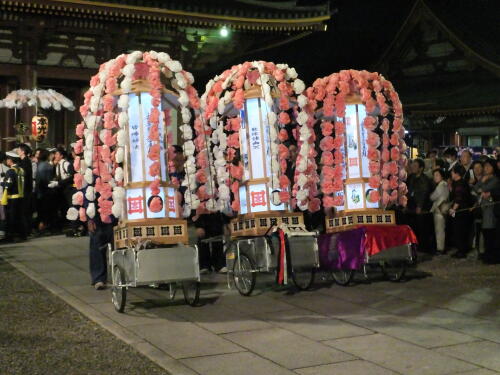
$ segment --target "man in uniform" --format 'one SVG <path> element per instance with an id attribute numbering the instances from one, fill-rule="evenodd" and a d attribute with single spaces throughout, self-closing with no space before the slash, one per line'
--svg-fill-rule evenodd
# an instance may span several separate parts
<path id="1" fill-rule="evenodd" d="M 1 205 L 5 205 L 7 227 L 5 240 L 9 242 L 13 241 L 16 234 L 22 240 L 26 240 L 27 236 L 25 230 L 25 216 L 23 210 L 24 180 L 24 170 L 18 165 L 19 159 L 17 153 L 13 151 L 6 152 L 6 159 L 5 163 L 9 168 L 5 174 L 5 178 L 1 185 L 4 189 Z"/>

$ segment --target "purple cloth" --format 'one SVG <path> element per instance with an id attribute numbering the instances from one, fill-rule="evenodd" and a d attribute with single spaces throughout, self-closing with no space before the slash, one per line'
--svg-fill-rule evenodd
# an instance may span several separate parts
<path id="1" fill-rule="evenodd" d="M 325 269 L 334 269 L 355 270 L 359 269 L 363 266 L 365 259 L 364 239 L 366 232 L 365 228 L 358 228 L 353 230 L 332 234 L 322 234 L 318 239 L 319 254 L 321 267 Z"/>

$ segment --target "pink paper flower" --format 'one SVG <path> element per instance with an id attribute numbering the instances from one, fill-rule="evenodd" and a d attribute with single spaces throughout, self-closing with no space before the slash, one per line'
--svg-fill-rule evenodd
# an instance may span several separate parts
<path id="1" fill-rule="evenodd" d="M 330 136 L 325 136 L 320 142 L 320 149 L 323 151 L 332 151 L 334 148 L 334 139 Z"/>
<path id="2" fill-rule="evenodd" d="M 160 180 L 158 179 L 156 179 L 152 181 L 149 186 L 152 195 L 159 195 L 160 193 Z"/>
<path id="3" fill-rule="evenodd" d="M 281 175 L 279 178 L 279 182 L 281 190 L 282 189 L 288 189 L 290 185 L 290 181 L 288 177 L 285 175 Z"/>
<path id="4" fill-rule="evenodd" d="M 279 123 L 283 125 L 290 123 L 290 118 L 287 112 L 285 112 L 281 111 L 279 115 Z"/>
<path id="5" fill-rule="evenodd" d="M 321 203 L 320 199 L 316 198 L 312 198 L 309 202 L 308 209 L 310 212 L 315 212 L 319 211 L 320 207 L 321 207 Z"/>
<path id="6" fill-rule="evenodd" d="M 333 165 L 334 161 L 332 152 L 328 151 L 324 151 L 321 156 L 321 164 L 330 166 Z"/>
<path id="7" fill-rule="evenodd" d="M 76 173 L 74 176 L 74 182 L 75 186 L 78 190 L 81 189 L 82 189 L 83 181 L 83 177 L 80 173 Z"/>
<path id="8" fill-rule="evenodd" d="M 234 148 L 239 149 L 240 147 L 239 132 L 237 132 L 230 135 L 229 136 L 227 140 L 227 145 Z"/>
<path id="9" fill-rule="evenodd" d="M 278 138 L 280 141 L 281 142 L 285 142 L 288 138 L 288 131 L 287 133 L 286 129 L 280 129 L 279 133 L 278 134 Z"/>
<path id="10" fill-rule="evenodd" d="M 160 197 L 158 196 L 153 196 L 149 204 L 149 208 L 151 212 L 156 213 L 161 212 L 163 209 L 163 203 Z"/>
<path id="11" fill-rule="evenodd" d="M 287 191 L 280 191 L 279 194 L 280 201 L 283 203 L 288 203 L 290 200 L 290 193 Z"/>
<path id="12" fill-rule="evenodd" d="M 243 176 L 243 168 L 241 164 L 237 165 L 231 164 L 229 168 L 229 172 L 230 174 L 234 179 L 241 180 Z"/>
<path id="13" fill-rule="evenodd" d="M 152 163 L 149 168 L 149 174 L 150 176 L 155 177 L 159 175 L 160 173 L 160 164 L 157 160 L 156 162 Z"/>
<path id="14" fill-rule="evenodd" d="M 244 98 L 244 93 L 243 89 L 237 89 L 235 93 L 233 99 L 233 103 L 235 108 L 239 110 L 243 108 Z"/>
<path id="15" fill-rule="evenodd" d="M 86 210 L 84 207 L 80 207 L 79 212 L 79 219 L 81 222 L 85 222 L 87 221 Z"/>
<path id="16" fill-rule="evenodd" d="M 380 194 L 378 190 L 371 190 L 369 194 L 369 200 L 372 204 L 373 203 L 380 201 Z"/>
<path id="17" fill-rule="evenodd" d="M 81 139 L 75 143 L 74 150 L 74 152 L 77 154 L 81 154 L 83 151 L 83 140 Z"/>
<path id="18" fill-rule="evenodd" d="M 369 178 L 369 186 L 372 188 L 377 189 L 379 188 L 381 183 L 380 176 L 376 175 L 374 175 Z"/>

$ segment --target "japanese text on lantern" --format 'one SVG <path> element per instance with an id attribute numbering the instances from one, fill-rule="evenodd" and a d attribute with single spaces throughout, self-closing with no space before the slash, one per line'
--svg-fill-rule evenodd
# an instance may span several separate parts
<path id="1" fill-rule="evenodd" d="M 142 214 L 143 212 L 143 196 L 139 196 L 137 197 L 131 197 L 127 198 L 128 204 L 128 214 L 138 213 Z"/>
<path id="2" fill-rule="evenodd" d="M 266 195 L 264 190 L 260 191 L 252 192 L 250 193 L 251 197 L 251 205 L 252 207 L 261 206 L 266 206 L 267 204 L 266 199 Z"/>
<path id="3" fill-rule="evenodd" d="M 167 202 L 168 212 L 175 212 L 175 199 L 176 198 L 168 196 L 170 197 L 167 197 Z"/>

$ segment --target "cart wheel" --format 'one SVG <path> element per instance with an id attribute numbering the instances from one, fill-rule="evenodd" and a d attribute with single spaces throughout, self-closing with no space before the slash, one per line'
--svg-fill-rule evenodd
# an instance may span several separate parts
<path id="1" fill-rule="evenodd" d="M 233 266 L 233 280 L 236 287 L 240 294 L 244 296 L 249 296 L 252 292 L 255 286 L 256 280 L 255 267 L 253 262 L 247 254 L 240 252 L 240 258 L 235 258 Z"/>
<path id="2" fill-rule="evenodd" d="M 125 280 L 125 276 L 121 268 L 116 265 L 112 273 L 112 277 L 113 285 L 111 289 L 112 297 L 112 302 L 114 306 L 116 311 L 117 311 L 123 314 L 126 302 L 127 290 L 125 286 L 117 286 L 120 285 L 124 285 L 126 281 Z"/>
<path id="3" fill-rule="evenodd" d="M 183 292 L 185 301 L 188 305 L 193 306 L 193 307 L 198 305 L 200 293 L 200 282 L 196 281 L 183 281 L 182 284 Z"/>
<path id="4" fill-rule="evenodd" d="M 382 271 L 385 277 L 389 280 L 394 282 L 398 282 L 402 280 L 406 272 L 406 266 L 407 268 L 406 262 L 399 262 L 397 263 L 385 263 L 381 265 Z"/>
<path id="5" fill-rule="evenodd" d="M 354 270 L 343 270 L 337 269 L 331 271 L 332 276 L 334 280 L 338 285 L 345 286 L 349 285 L 354 275 Z"/>
<path id="6" fill-rule="evenodd" d="M 293 282 L 298 289 L 302 291 L 307 290 L 311 287 L 314 282 L 315 276 L 315 270 L 313 267 L 312 269 L 302 270 L 293 270 L 292 273 L 292 278 Z"/>

